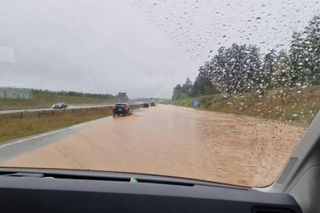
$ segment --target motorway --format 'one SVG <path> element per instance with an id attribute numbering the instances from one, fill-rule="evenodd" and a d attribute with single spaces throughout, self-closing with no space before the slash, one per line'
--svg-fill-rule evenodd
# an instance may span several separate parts
<path id="1" fill-rule="evenodd" d="M 14 143 L 0 146 L 0 166 L 29 167 L 66 168 L 92 170 L 101 170 L 156 174 L 183 177 L 235 184 L 254 186 L 261 186 L 270 184 L 277 176 L 294 148 L 303 135 L 305 128 L 252 117 L 214 112 L 203 111 L 170 105 L 159 105 L 146 109 L 137 109 L 132 116 L 124 117 L 108 117 L 85 123 L 54 132 L 19 140 Z"/>
<path id="2" fill-rule="evenodd" d="M 31 112 L 46 111 L 53 110 L 53 108 L 36 108 L 32 109 L 25 109 L 9 110 L 0 110 L 0 114 L 8 114 L 12 113 L 27 112 Z M 66 109 L 75 109 L 86 108 L 103 107 L 114 106 L 112 105 L 68 105 L 68 108 Z"/>

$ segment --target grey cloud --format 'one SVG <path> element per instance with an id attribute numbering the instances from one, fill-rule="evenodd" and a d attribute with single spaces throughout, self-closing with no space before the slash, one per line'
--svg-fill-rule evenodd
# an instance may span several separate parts
<path id="1" fill-rule="evenodd" d="M 157 29 L 142 16 L 135 11 L 126 1 L 37 1 L 14 1 L 5 3 L 0 10 L 1 15 L 0 22 L 0 46 L 9 46 L 15 50 L 16 62 L 10 69 L 0 64 L 1 75 L 0 84 L 27 87 L 43 88 L 57 90 L 63 89 L 89 92 L 110 93 L 114 94 L 120 91 L 127 91 L 130 97 L 152 96 L 169 97 L 175 82 L 184 80 L 187 75 L 195 75 L 196 66 L 180 48 L 162 32 Z"/>
<path id="2" fill-rule="evenodd" d="M 300 30 L 314 14 L 320 12 L 320 5 L 318 0 L 301 1 L 297 0 L 245 0 L 234 1 L 204 0 L 181 1 L 177 0 L 158 1 L 140 0 L 110 0 L 106 1 L 98 0 L 91 1 L 83 0 L 11 0 L 1 2 L 0 13 L 0 46 L 14 50 L 16 62 L 10 61 L 0 62 L 0 86 L 5 85 L 41 88 L 55 90 L 72 90 L 88 92 L 110 93 L 114 94 L 120 91 L 127 91 L 130 97 L 169 97 L 175 84 L 183 82 L 187 76 L 192 79 L 196 76 L 198 67 L 206 61 L 211 50 L 213 55 L 221 45 L 229 46 L 232 42 L 258 44 L 264 50 L 275 47 L 285 48 L 289 45 L 291 33 L 296 30 Z"/>

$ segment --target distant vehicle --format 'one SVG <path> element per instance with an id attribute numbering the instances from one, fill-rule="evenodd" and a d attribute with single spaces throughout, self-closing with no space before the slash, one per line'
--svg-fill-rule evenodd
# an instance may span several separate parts
<path id="1" fill-rule="evenodd" d="M 156 106 L 155 102 L 151 102 L 150 105 L 151 106 Z"/>
<path id="2" fill-rule="evenodd" d="M 117 114 L 118 116 L 121 115 L 125 115 L 123 116 L 132 115 L 133 110 L 131 109 L 130 105 L 122 103 L 118 103 L 120 104 L 115 104 L 115 106 L 113 108 L 113 116 L 114 118 Z"/>
<path id="3" fill-rule="evenodd" d="M 149 108 L 149 104 L 147 103 L 143 103 L 143 108 Z"/>
<path id="4" fill-rule="evenodd" d="M 53 109 L 64 109 L 68 107 L 68 105 L 62 102 L 58 103 L 57 103 L 52 106 Z"/>

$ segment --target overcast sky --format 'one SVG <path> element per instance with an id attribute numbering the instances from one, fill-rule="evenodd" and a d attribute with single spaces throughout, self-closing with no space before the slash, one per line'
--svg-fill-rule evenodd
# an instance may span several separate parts
<path id="1" fill-rule="evenodd" d="M 130 98 L 143 97 L 170 97 L 173 87 L 178 83 L 182 83 L 187 76 L 193 80 L 197 74 L 198 67 L 211 57 L 221 45 L 230 45 L 234 42 L 256 44 L 260 46 L 263 53 L 271 48 L 287 48 L 293 31 L 301 30 L 312 16 L 320 12 L 320 5 L 319 0 L 223 0 L 186 0 L 182 1 L 172 0 L 66 0 L 2 0 L 0 10 L 0 86 L 7 86 L 28 87 L 55 90 L 73 90 L 77 91 L 115 94 L 121 91 L 127 92 Z"/>

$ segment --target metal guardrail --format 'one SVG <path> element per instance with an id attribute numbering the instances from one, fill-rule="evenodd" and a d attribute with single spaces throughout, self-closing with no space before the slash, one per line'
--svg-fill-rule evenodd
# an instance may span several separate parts
<path id="1" fill-rule="evenodd" d="M 0 119 L 3 118 L 7 118 L 18 119 L 36 117 L 40 118 L 43 117 L 52 117 L 59 116 L 67 114 L 91 113 L 96 112 L 105 112 L 107 113 L 112 111 L 113 106 L 103 106 L 101 107 L 95 107 L 81 108 L 61 109 L 54 109 L 50 110 L 46 109 L 47 110 L 31 111 L 24 111 L 11 113 L 5 114 L 0 114 Z M 131 105 L 132 109 L 140 108 L 142 104 L 140 104 Z"/>

